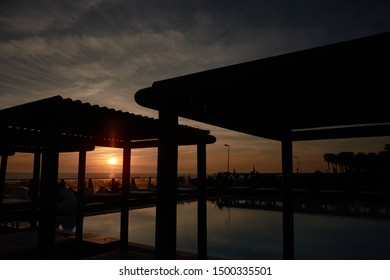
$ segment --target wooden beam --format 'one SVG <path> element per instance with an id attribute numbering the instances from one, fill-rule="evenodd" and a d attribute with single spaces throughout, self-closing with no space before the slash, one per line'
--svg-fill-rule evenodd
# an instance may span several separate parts
<path id="1" fill-rule="evenodd" d="M 283 179 L 282 184 L 283 206 L 283 258 L 288 260 L 294 259 L 294 223 L 293 200 L 293 187 L 292 183 L 293 161 L 292 148 L 291 131 L 287 129 L 283 131 L 282 150 L 282 169 Z"/>
<path id="2" fill-rule="evenodd" d="M 123 162 L 122 167 L 123 165 L 122 176 L 122 203 L 121 212 L 120 235 L 120 244 L 122 249 L 126 249 L 128 246 L 129 222 L 129 201 L 130 179 L 131 157 L 131 148 L 126 146 L 123 150 Z"/>
<path id="3" fill-rule="evenodd" d="M 83 221 L 84 217 L 85 197 L 85 190 L 86 168 L 86 150 L 83 150 L 79 152 L 78 175 L 77 200 L 76 229 L 75 238 L 80 247 L 83 239 Z"/>
<path id="4" fill-rule="evenodd" d="M 37 247 L 40 258 L 44 259 L 48 259 L 52 256 L 55 242 L 56 220 L 56 206 L 57 196 L 58 174 L 59 154 L 55 144 L 55 139 L 51 139 L 49 138 L 47 147 L 43 150 L 42 159 L 42 169 L 41 192 L 41 206 L 39 210 L 39 217 L 38 232 Z"/>
<path id="5" fill-rule="evenodd" d="M 4 191 L 6 174 L 7 164 L 8 158 L 8 154 L 6 153 L 4 154 L 2 154 L 1 158 L 0 177 L 0 210 L 2 210 L 3 206 Z"/>
<path id="6" fill-rule="evenodd" d="M 197 144 L 197 162 L 198 184 L 198 206 L 197 210 L 198 228 L 198 259 L 207 259 L 207 211 L 206 176 L 206 144 Z"/>
<path id="7" fill-rule="evenodd" d="M 32 228 L 36 228 L 38 220 L 39 194 L 40 173 L 41 171 L 41 152 L 38 151 L 34 153 L 33 177 L 31 181 L 29 186 L 30 188 L 31 196 L 33 207 L 33 212 L 31 222 L 30 224 Z"/>
<path id="8" fill-rule="evenodd" d="M 156 223 L 155 239 L 156 259 L 176 259 L 176 222 L 177 207 L 176 203 L 177 187 L 177 177 L 178 149 L 176 140 L 177 132 L 178 116 L 171 112 L 162 110 L 159 114 L 160 125 L 158 153 L 157 180 Z"/>
<path id="9" fill-rule="evenodd" d="M 360 126 L 342 127 L 330 128 L 305 130 L 293 131 L 292 138 L 293 141 L 316 140 L 329 139 L 352 138 L 367 137 L 371 137 L 390 136 L 390 124 L 379 124 L 375 125 L 368 125 Z"/>

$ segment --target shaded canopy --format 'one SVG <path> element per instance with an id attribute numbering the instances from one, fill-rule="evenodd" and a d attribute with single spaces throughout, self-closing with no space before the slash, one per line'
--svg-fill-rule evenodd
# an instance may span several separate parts
<path id="1" fill-rule="evenodd" d="M 292 174 L 293 170 L 293 141 L 304 140 L 375 136 L 390 136 L 390 117 L 388 103 L 384 101 L 384 95 L 390 91 L 387 68 L 390 63 L 390 32 L 377 35 L 291 53 L 219 68 L 165 80 L 154 82 L 151 87 L 139 90 L 135 95 L 137 104 L 160 111 L 160 117 L 174 115 L 206 123 L 235 131 L 280 141 L 282 154 L 282 194 L 283 212 L 282 216 L 283 238 L 283 259 L 294 259 L 294 199 Z M 160 228 L 170 232 L 155 242 L 159 255 L 165 257 L 164 251 L 175 252 L 175 240 L 167 241 L 175 232 L 175 200 L 164 207 L 171 206 L 173 210 L 168 216 L 172 224 L 165 225 L 162 220 Z M 169 118 L 165 117 L 164 123 L 169 127 Z M 167 157 L 173 167 L 176 161 Z M 173 198 L 175 194 L 172 190 L 168 197 Z M 175 179 L 173 174 L 171 180 Z"/>
<path id="2" fill-rule="evenodd" d="M 127 145 L 133 148 L 156 147 L 159 134 L 159 120 L 103 107 L 69 99 L 65 99 L 60 96 L 52 97 L 0 110 L 0 151 L 12 154 L 12 152 L 37 152 L 45 145 L 54 141 L 59 150 L 63 152 L 70 151 L 76 151 L 82 149 L 93 150 L 95 146 L 115 147 L 121 148 Z M 178 125 L 178 145 L 191 145 L 199 143 L 215 143 L 215 136 L 209 135 L 210 131 L 182 125 Z"/>
<path id="3" fill-rule="evenodd" d="M 390 32 L 286 54 L 233 65 L 154 82 L 151 87 L 139 90 L 135 96 L 136 103 L 157 110 L 166 109 L 176 112 L 178 116 L 253 135 L 281 141 L 283 131 L 292 130 L 292 140 L 307 140 L 390 135 L 390 117 L 388 104 L 384 99 L 390 88 L 387 69 L 390 64 Z"/>

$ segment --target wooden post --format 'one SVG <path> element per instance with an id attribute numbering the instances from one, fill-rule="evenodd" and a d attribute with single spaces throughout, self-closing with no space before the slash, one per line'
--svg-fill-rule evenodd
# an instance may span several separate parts
<path id="1" fill-rule="evenodd" d="M 157 182 L 156 222 L 155 241 L 156 259 L 176 259 L 176 235 L 177 209 L 176 205 L 177 185 L 177 169 L 178 159 L 177 134 L 178 116 L 171 112 L 163 110 L 159 112 L 159 119 L 160 125 L 158 151 Z"/>
<path id="2" fill-rule="evenodd" d="M 41 152 L 38 151 L 34 153 L 34 156 L 33 176 L 30 187 L 32 203 L 32 212 L 33 210 L 31 222 L 30 224 L 31 228 L 36 228 L 37 226 L 38 207 L 39 191 L 40 174 L 41 170 Z"/>
<path id="3" fill-rule="evenodd" d="M 207 214 L 206 179 L 206 144 L 202 143 L 197 145 L 197 158 L 198 192 L 198 207 L 197 211 L 198 225 L 198 259 L 207 259 Z"/>
<path id="4" fill-rule="evenodd" d="M 6 173 L 8 157 L 7 153 L 6 152 L 2 154 L 1 159 L 0 179 L 0 209 L 1 211 L 3 207 L 4 189 L 5 185 Z"/>
<path id="5" fill-rule="evenodd" d="M 57 195 L 58 173 L 59 153 L 55 145 L 55 141 L 48 141 L 48 146 L 44 148 L 42 156 L 42 168 L 41 191 L 41 206 L 39 212 L 38 237 L 37 244 L 38 253 L 41 259 L 47 259 L 51 257 L 53 252 L 55 242 L 56 220 L 56 207 Z"/>
<path id="6" fill-rule="evenodd" d="M 83 239 L 83 221 L 84 217 L 85 199 L 85 183 L 86 175 L 85 177 L 86 171 L 86 150 L 84 149 L 79 151 L 78 175 L 77 201 L 76 224 L 76 228 L 75 239 L 78 244 L 80 249 L 81 244 Z"/>
<path id="7" fill-rule="evenodd" d="M 293 166 L 292 143 L 292 139 L 291 130 L 287 130 L 283 132 L 282 147 L 282 163 L 283 183 L 282 187 L 283 201 L 283 258 L 289 260 L 294 259 L 294 222 L 293 199 L 293 187 L 292 178 Z"/>
<path id="8" fill-rule="evenodd" d="M 131 149 L 127 144 L 123 149 L 123 155 L 122 186 L 122 202 L 121 213 L 120 236 L 120 245 L 122 249 L 126 249 L 128 246 L 128 242 L 129 220 L 129 202 L 130 180 L 131 154 Z"/>

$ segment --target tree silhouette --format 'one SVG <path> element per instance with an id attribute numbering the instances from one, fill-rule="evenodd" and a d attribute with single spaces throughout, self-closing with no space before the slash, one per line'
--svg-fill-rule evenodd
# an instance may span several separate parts
<path id="1" fill-rule="evenodd" d="M 323 155 L 324 159 L 327 163 L 328 165 L 328 169 L 330 173 L 330 166 L 331 164 L 333 173 L 337 173 L 337 155 L 332 153 L 327 153 Z"/>
<path id="2" fill-rule="evenodd" d="M 386 144 L 383 151 L 376 153 L 372 152 L 368 153 L 364 153 L 360 152 L 356 154 L 352 152 L 341 152 L 337 154 L 330 153 L 326 153 L 323 155 L 324 161 L 326 161 L 328 165 L 328 169 L 330 173 L 330 165 L 332 165 L 332 169 L 333 173 L 363 172 L 370 173 L 381 172 L 386 171 L 390 171 L 390 144 Z"/>
<path id="3" fill-rule="evenodd" d="M 330 172 L 330 166 L 332 159 L 332 155 L 334 154 L 329 153 L 325 153 L 323 156 L 325 162 L 326 160 L 328 167 L 328 172 Z"/>
<path id="4" fill-rule="evenodd" d="M 341 152 L 337 154 L 337 161 L 339 165 L 340 169 L 340 172 L 343 173 L 350 172 L 353 164 L 354 153 L 352 152 Z"/>

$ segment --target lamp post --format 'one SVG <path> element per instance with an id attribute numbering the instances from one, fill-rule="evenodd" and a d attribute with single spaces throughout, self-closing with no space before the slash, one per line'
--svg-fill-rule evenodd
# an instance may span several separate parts
<path id="1" fill-rule="evenodd" d="M 297 160 L 296 163 L 296 173 L 299 173 L 299 164 L 300 166 L 299 158 L 296 156 L 293 157 Z"/>
<path id="2" fill-rule="evenodd" d="M 230 146 L 227 144 L 224 145 L 228 148 L 227 166 L 227 171 L 229 174 L 229 164 L 230 158 L 229 160 L 230 154 Z"/>

